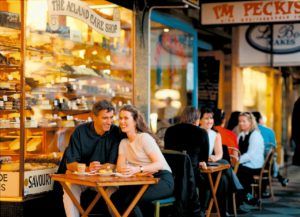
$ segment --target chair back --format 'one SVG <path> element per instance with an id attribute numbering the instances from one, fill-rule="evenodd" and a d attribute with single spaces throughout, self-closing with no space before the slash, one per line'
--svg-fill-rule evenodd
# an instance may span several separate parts
<path id="1" fill-rule="evenodd" d="M 186 154 L 178 151 L 170 150 L 161 150 L 172 171 L 174 178 L 174 196 L 176 200 L 174 207 L 174 214 L 181 217 L 186 216 L 186 217 L 194 215 L 191 213 L 200 212 L 200 204 L 198 208 L 198 195 L 196 189 L 196 184 L 192 165 L 189 156 Z"/>
<path id="2" fill-rule="evenodd" d="M 260 172 L 260 180 L 267 172 L 268 176 L 271 175 L 273 163 L 274 158 L 275 150 L 274 148 L 271 148 L 268 152 L 265 158 L 263 166 Z"/>
<path id="3" fill-rule="evenodd" d="M 241 155 L 241 152 L 239 151 L 240 150 L 234 147 L 228 147 L 228 148 L 230 159 L 231 166 L 232 166 L 235 173 L 237 173 L 239 165 L 239 159 Z"/>

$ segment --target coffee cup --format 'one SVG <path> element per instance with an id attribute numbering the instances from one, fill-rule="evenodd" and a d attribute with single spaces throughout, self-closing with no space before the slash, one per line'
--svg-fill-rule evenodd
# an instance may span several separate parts
<path id="1" fill-rule="evenodd" d="M 78 163 L 77 166 L 77 172 L 80 173 L 84 173 L 86 169 L 86 164 L 82 163 Z"/>

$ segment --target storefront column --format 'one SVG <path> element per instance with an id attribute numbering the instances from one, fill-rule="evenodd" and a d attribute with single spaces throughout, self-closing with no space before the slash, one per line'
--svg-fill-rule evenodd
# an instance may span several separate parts
<path id="1" fill-rule="evenodd" d="M 150 111 L 150 76 L 148 72 L 150 65 L 148 55 L 148 12 L 144 17 L 144 21 L 142 22 L 143 15 L 141 11 L 134 11 L 133 37 L 134 41 L 133 68 L 134 72 L 133 81 L 133 102 L 136 107 L 144 114 L 148 123 Z"/>
<path id="2" fill-rule="evenodd" d="M 238 60 L 239 53 L 238 52 L 239 41 L 233 39 L 237 39 L 239 34 L 239 29 L 237 28 L 233 28 L 232 32 L 233 36 L 232 51 L 232 91 L 231 89 L 232 95 L 232 108 L 231 106 L 232 111 L 237 111 L 235 110 L 243 111 L 243 87 L 243 83 L 241 69 L 237 64 Z"/>

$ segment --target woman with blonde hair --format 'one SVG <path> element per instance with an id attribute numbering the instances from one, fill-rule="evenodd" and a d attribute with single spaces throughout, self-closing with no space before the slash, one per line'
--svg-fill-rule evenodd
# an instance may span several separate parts
<path id="1" fill-rule="evenodd" d="M 241 156 L 239 161 L 240 163 L 237 175 L 245 190 L 245 195 L 248 200 L 245 201 L 248 202 L 251 194 L 251 185 L 254 181 L 253 176 L 259 174 L 264 162 L 264 143 L 262 135 L 258 129 L 257 124 L 255 118 L 252 113 L 248 112 L 242 112 L 239 116 L 239 128 L 240 134 L 239 132 L 238 139 L 239 149 L 241 153 Z M 250 203 L 254 203 L 253 199 Z"/>

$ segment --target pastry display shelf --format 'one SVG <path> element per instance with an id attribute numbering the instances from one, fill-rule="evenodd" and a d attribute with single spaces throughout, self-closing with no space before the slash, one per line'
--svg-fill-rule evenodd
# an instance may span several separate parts
<path id="1" fill-rule="evenodd" d="M 0 89 L 0 95 L 5 95 L 20 94 L 21 92 L 22 91 L 12 90 L 4 90 Z"/>

